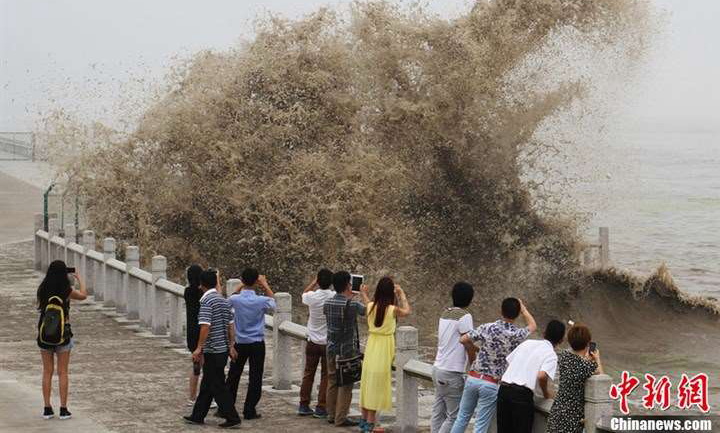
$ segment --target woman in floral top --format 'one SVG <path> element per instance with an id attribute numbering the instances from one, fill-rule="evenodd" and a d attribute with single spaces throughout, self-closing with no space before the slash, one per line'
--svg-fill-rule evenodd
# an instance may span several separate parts
<path id="1" fill-rule="evenodd" d="M 564 350 L 558 354 L 559 378 L 559 387 L 557 395 L 552 406 L 548 420 L 547 433 L 581 433 L 584 428 L 584 405 L 585 381 L 594 374 L 603 372 L 599 351 L 589 352 L 589 344 L 591 340 L 590 330 L 584 325 L 576 324 L 567 332 L 567 338 L 572 350 Z"/>

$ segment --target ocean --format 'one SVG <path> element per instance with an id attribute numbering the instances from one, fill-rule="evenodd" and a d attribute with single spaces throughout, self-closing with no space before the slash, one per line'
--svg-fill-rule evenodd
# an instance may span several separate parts
<path id="1" fill-rule="evenodd" d="M 610 226 L 610 247 L 611 261 L 616 267 L 625 268 L 644 275 L 650 274 L 663 262 L 667 264 L 679 288 L 691 294 L 720 298 L 720 132 L 627 132 L 616 135 L 619 140 L 613 142 L 605 156 L 613 167 L 607 178 L 594 184 L 588 191 L 592 194 L 600 193 L 606 198 L 592 220 L 588 236 L 596 236 L 598 226 Z"/>

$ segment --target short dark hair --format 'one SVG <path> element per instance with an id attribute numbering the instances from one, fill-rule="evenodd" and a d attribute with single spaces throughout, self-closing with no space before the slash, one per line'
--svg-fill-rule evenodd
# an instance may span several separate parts
<path id="1" fill-rule="evenodd" d="M 256 282 L 258 280 L 259 274 L 258 270 L 254 268 L 250 267 L 244 269 L 241 274 L 241 279 L 244 285 L 249 286 L 253 286 Z"/>
<path id="2" fill-rule="evenodd" d="M 208 269 L 203 271 L 200 275 L 200 285 L 208 289 L 217 288 L 217 271 L 213 269 Z"/>
<path id="3" fill-rule="evenodd" d="M 565 325 L 561 322 L 557 320 L 551 320 L 547 325 L 544 334 L 544 338 L 551 342 L 555 346 L 562 342 L 564 338 L 565 332 Z"/>
<path id="4" fill-rule="evenodd" d="M 332 278 L 333 282 L 334 290 L 339 293 L 346 291 L 351 280 L 351 276 L 349 272 L 345 271 L 339 271 L 334 273 Z"/>
<path id="5" fill-rule="evenodd" d="M 511 297 L 503 300 L 501 307 L 501 311 L 504 318 L 512 320 L 516 319 L 520 315 L 521 306 L 520 302 L 517 298 Z"/>
<path id="6" fill-rule="evenodd" d="M 320 288 L 324 290 L 328 289 L 332 285 L 333 281 L 333 273 L 329 269 L 323 268 L 318 272 L 317 277 L 317 283 Z"/>
<path id="7" fill-rule="evenodd" d="M 460 281 L 455 284 L 452 289 L 452 294 L 453 306 L 460 308 L 465 308 L 470 305 L 474 295 L 474 289 L 472 285 L 466 282 Z"/>
<path id="8" fill-rule="evenodd" d="M 575 324 L 568 330 L 567 335 L 568 344 L 569 343 L 573 350 L 579 351 L 585 349 L 588 345 L 592 338 L 591 332 L 588 327 L 583 324 Z"/>

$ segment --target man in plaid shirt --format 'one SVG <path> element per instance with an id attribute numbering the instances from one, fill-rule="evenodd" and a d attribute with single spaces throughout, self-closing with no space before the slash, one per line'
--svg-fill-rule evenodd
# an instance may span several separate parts
<path id="1" fill-rule="evenodd" d="M 353 300 L 354 295 L 352 291 L 350 274 L 344 270 L 333 274 L 333 286 L 337 294 L 325 302 L 324 311 L 327 321 L 328 334 L 327 339 L 327 356 L 328 376 L 327 401 L 328 422 L 333 423 L 337 426 L 357 426 L 358 422 L 347 418 L 348 413 L 352 398 L 353 384 L 339 387 L 337 383 L 337 360 L 354 356 L 359 353 L 359 342 L 357 336 L 357 316 L 365 316 L 366 308 L 364 304 L 368 303 L 367 287 L 361 288 L 361 295 L 363 303 Z"/>

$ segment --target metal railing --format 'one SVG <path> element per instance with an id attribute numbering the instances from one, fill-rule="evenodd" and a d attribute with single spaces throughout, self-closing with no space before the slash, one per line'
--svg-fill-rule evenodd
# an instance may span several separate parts
<path id="1" fill-rule="evenodd" d="M 11 155 L 10 159 L 25 160 L 35 160 L 35 144 L 34 134 L 27 132 L 0 132 L 0 152 Z"/>
<path id="2" fill-rule="evenodd" d="M 116 259 L 116 240 L 108 237 L 103 239 L 101 251 L 96 251 L 96 240 L 94 231 L 86 230 L 82 233 L 81 244 L 76 243 L 66 230 L 65 238 L 60 236 L 58 218 L 49 219 L 48 231 L 43 230 L 43 214 L 36 214 L 34 242 L 36 271 L 44 271 L 52 260 L 60 259 L 78 269 L 95 301 L 107 307 L 114 307 L 117 312 L 139 321 L 139 325 L 156 335 L 167 336 L 173 343 L 183 342 L 185 325 L 184 287 L 167 279 L 167 259 L 159 255 L 152 257 L 150 272 L 140 269 L 140 252 L 137 246 L 127 246 L 125 250 L 126 263 Z M 432 382 L 432 365 L 421 361 L 418 352 L 418 330 L 410 326 L 399 326 L 396 333 L 396 350 L 394 365 L 396 406 L 395 429 L 404 433 L 418 430 L 419 408 L 419 381 Z M 291 390 L 293 382 L 293 363 L 302 356 L 287 356 L 293 351 L 293 343 L 306 341 L 308 328 L 292 321 L 292 298 L 289 293 L 277 292 L 275 296 L 277 306 L 273 315 L 265 315 L 265 327 L 272 331 L 273 354 L 272 383 L 275 390 Z M 609 398 L 610 377 L 606 375 L 595 375 L 586 382 L 585 399 L 585 432 L 592 433 L 598 431 L 598 420 L 611 414 L 611 402 Z M 536 397 L 535 431 L 544 431 L 547 415 L 553 401 Z M 242 283 L 237 279 L 229 279 L 226 290 L 233 291 Z M 491 432 L 495 432 L 495 423 L 491 423 Z"/>

